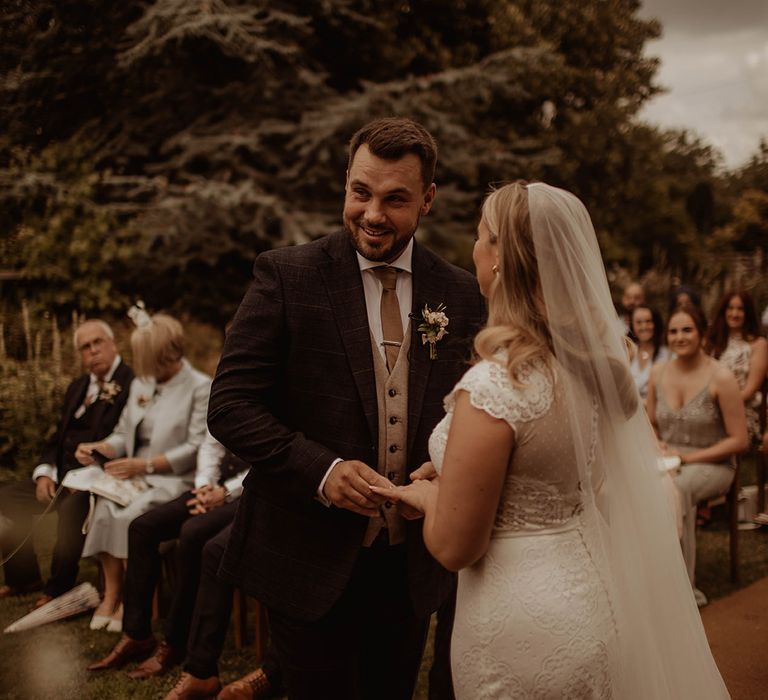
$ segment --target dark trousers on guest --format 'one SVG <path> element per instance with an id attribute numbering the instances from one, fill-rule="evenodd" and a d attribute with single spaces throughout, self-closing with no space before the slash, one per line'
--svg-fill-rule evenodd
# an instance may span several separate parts
<path id="1" fill-rule="evenodd" d="M 412 609 L 407 576 L 406 550 L 404 545 L 389 546 L 377 544 L 370 548 L 362 549 L 347 588 L 332 609 L 317 622 L 298 621 L 271 609 L 269 615 L 272 640 L 277 652 L 289 698 L 296 700 L 327 698 L 338 700 L 411 700 L 416 682 L 429 625 L 429 617 L 419 619 Z"/>
<path id="2" fill-rule="evenodd" d="M 147 639 L 152 633 L 151 623 L 153 594 L 161 572 L 160 544 L 178 538 L 176 553 L 177 576 L 171 607 L 164 627 L 165 639 L 172 646 L 179 649 L 186 648 L 200 578 L 203 553 L 206 543 L 231 523 L 237 506 L 236 502 L 226 504 L 207 513 L 191 516 L 185 503 L 194 496 L 188 492 L 173 500 L 159 506 L 138 517 L 130 524 L 128 560 L 124 590 L 124 609 L 123 630 L 133 639 Z"/>
<path id="3" fill-rule="evenodd" d="M 198 678 L 206 678 L 218 674 L 218 661 L 223 649 L 232 608 L 233 592 L 232 586 L 218 578 L 218 571 L 231 531 L 231 524 L 207 542 L 203 550 L 202 567 L 199 585 L 187 648 L 187 659 L 185 670 Z M 279 665 L 273 651 L 269 649 L 266 653 L 262 667 L 274 692 L 280 692 L 282 688 L 282 679 Z"/>
<path id="4" fill-rule="evenodd" d="M 53 507 L 58 514 L 57 537 L 53 554 L 50 576 L 43 589 L 44 594 L 56 597 L 71 589 L 76 583 L 85 536 L 82 532 L 82 527 L 89 510 L 89 493 L 77 491 L 71 494 L 67 489 L 62 489 Z M 14 523 L 2 538 L 2 557 L 8 556 L 23 540 L 32 528 L 34 517 L 42 513 L 46 507 L 35 499 L 35 482 L 30 479 L 8 485 L 0 490 L 0 512 Z M 31 536 L 17 553 L 5 565 L 5 583 L 18 591 L 31 590 L 42 585 L 41 575 Z"/>

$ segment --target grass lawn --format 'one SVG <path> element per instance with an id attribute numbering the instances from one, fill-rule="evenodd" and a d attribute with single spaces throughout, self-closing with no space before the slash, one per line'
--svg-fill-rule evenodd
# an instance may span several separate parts
<path id="1" fill-rule="evenodd" d="M 114 698 L 161 699 L 179 675 L 175 672 L 163 678 L 135 681 L 127 678 L 124 671 L 112 671 L 90 675 L 84 670 L 88 663 L 105 655 L 119 638 L 116 634 L 88 629 L 90 615 L 77 618 L 14 634 L 0 634 L 0 700 L 90 700 Z M 768 533 L 767 529 L 740 531 L 740 580 L 737 586 L 729 581 L 728 531 L 723 508 L 714 508 L 712 522 L 698 532 L 697 585 L 713 600 L 768 575 Z M 255 659 L 250 648 L 235 650 L 231 633 L 219 666 L 223 683 L 233 680 L 254 669 Z M 35 536 L 43 573 L 47 573 L 55 532 L 55 516 L 48 516 Z M 0 600 L 0 630 L 24 614 L 38 594 Z M 431 638 L 426 651 L 415 699 L 426 699 L 426 672 L 431 662 Z M 98 577 L 96 565 L 90 560 L 82 560 L 80 580 L 97 584 Z M 742 484 L 754 483 L 753 468 L 747 461 L 740 478 Z"/>

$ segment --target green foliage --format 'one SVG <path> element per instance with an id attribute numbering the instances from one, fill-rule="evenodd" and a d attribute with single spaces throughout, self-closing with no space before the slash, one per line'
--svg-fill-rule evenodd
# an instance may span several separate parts
<path id="1" fill-rule="evenodd" d="M 441 147 L 438 204 L 422 223 L 420 237 L 452 260 L 468 267 L 478 203 L 490 182 L 543 179 L 577 192 L 591 210 L 606 259 L 640 274 L 660 266 L 685 279 L 697 274 L 712 251 L 745 251 L 760 243 L 750 207 L 760 216 L 759 202 L 741 196 L 765 176 L 765 152 L 736 177 L 718 175 L 718 154 L 688 134 L 660 131 L 635 121 L 639 106 L 655 93 L 656 60 L 644 54 L 645 43 L 661 32 L 657 22 L 639 19 L 637 0 L 507 0 L 391 2 L 387 0 L 341 0 L 337 2 L 214 0 L 127 0 L 117 6 L 104 0 L 10 0 L 0 14 L 0 111 L 9 127 L 0 141 L 0 201 L 5 213 L 0 239 L 3 264 L 23 277 L 2 289 L 10 299 L 34 298 L 56 310 L 125 308 L 126 301 L 141 297 L 150 305 L 218 324 L 230 317 L 249 280 L 253 257 L 266 248 L 303 242 L 339 228 L 348 136 L 371 117 L 395 114 L 415 117 L 436 134 Z"/>
<path id="2" fill-rule="evenodd" d="M 61 410 L 62 397 L 72 378 L 74 360 L 68 343 L 62 344 L 56 320 L 50 316 L 33 319 L 26 304 L 19 314 L 6 319 L 0 326 L 0 467 L 14 470 L 21 476 L 28 476 L 38 462 L 43 442 L 53 433 Z"/>

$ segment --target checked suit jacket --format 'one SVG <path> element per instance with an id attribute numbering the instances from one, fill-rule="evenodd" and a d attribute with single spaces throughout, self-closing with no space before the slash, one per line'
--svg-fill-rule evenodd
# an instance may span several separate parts
<path id="1" fill-rule="evenodd" d="M 377 402 L 371 339 L 360 269 L 348 234 L 340 232 L 305 245 L 274 250 L 261 254 L 255 262 L 253 281 L 233 321 L 213 384 L 209 406 L 209 430 L 220 442 L 251 465 L 220 573 L 269 606 L 299 620 L 314 621 L 329 611 L 347 585 L 366 530 L 367 518 L 340 508 L 324 506 L 317 498 L 317 488 L 335 458 L 361 460 L 376 470 L 378 430 Z M 444 302 L 449 319 L 448 334 L 437 344 L 437 358 L 432 361 L 413 320 L 409 360 L 407 473 L 428 460 L 427 442 L 432 429 L 444 414 L 443 399 L 468 367 L 472 339 L 484 318 L 485 306 L 474 277 L 415 243 L 412 258 L 413 314 L 420 316 L 425 303 L 433 309 Z M 410 593 L 416 613 L 423 616 L 435 610 L 452 590 L 453 578 L 426 552 L 419 521 L 408 521 L 406 539 Z"/>

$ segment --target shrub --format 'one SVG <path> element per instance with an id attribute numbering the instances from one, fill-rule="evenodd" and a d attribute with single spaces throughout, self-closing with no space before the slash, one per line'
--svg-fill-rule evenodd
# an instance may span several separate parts
<path id="1" fill-rule="evenodd" d="M 60 410 L 62 397 L 76 369 L 76 360 L 70 343 L 63 343 L 56 319 L 47 313 L 33 315 L 26 304 L 22 304 L 20 313 L 6 315 L 7 321 L 0 323 L 0 469 L 0 479 L 21 478 L 29 475 L 38 461 L 42 445 L 55 429 Z"/>

